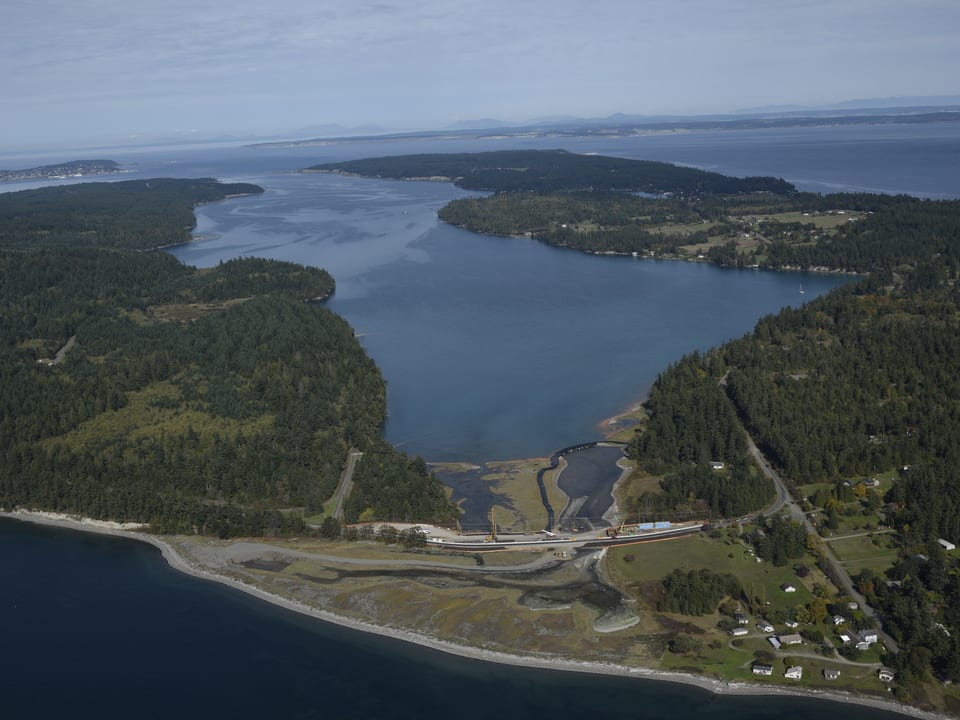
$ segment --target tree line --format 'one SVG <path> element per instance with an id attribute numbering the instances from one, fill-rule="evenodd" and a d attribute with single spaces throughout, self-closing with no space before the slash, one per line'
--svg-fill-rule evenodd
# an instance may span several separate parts
<path id="1" fill-rule="evenodd" d="M 796 188 L 782 179 L 769 177 L 734 178 L 717 173 L 655 161 L 635 160 L 606 156 L 577 154 L 562 150 L 507 150 L 494 152 L 421 154 L 360 159 L 312 166 L 309 171 L 341 172 L 371 177 L 403 179 L 445 178 L 466 189 L 505 192 L 628 191 L 659 194 L 672 193 L 691 195 L 766 192 L 781 194 L 795 192 Z"/>
<path id="2" fill-rule="evenodd" d="M 323 270 L 270 260 L 239 259 L 203 271 L 187 267 L 164 253 L 145 253 L 86 243 L 38 241 L 34 232 L 19 236 L 5 228 L 0 254 L 0 506 L 37 508 L 119 520 L 148 522 L 161 531 L 198 532 L 224 535 L 301 532 L 303 511 L 316 513 L 335 488 L 349 449 L 355 447 L 380 460 L 361 465 L 353 511 L 379 520 L 415 518 L 426 522 L 452 519 L 455 513 L 440 484 L 425 468 L 384 444 L 380 436 L 385 414 L 385 383 L 346 322 L 314 302 L 333 292 L 333 279 Z M 122 184 L 108 191 L 113 207 L 124 207 L 121 227 L 149 225 L 158 215 L 140 184 Z M 52 199 L 45 219 L 34 202 L 28 202 L 34 227 L 49 227 L 51 237 L 70 238 L 73 224 Z M 109 214 L 101 216 L 108 234 L 122 231 L 109 226 Z"/>

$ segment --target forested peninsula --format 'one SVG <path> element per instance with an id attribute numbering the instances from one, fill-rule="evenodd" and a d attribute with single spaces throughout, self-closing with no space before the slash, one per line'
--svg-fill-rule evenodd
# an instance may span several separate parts
<path id="1" fill-rule="evenodd" d="M 396 156 L 314 166 L 308 170 L 391 178 L 448 180 L 466 189 L 493 191 L 491 196 L 453 200 L 438 212 L 443 221 L 478 233 L 532 238 L 551 245 L 589 252 L 704 261 L 727 267 L 823 270 L 861 274 L 888 269 L 944 252 L 960 216 L 960 201 L 926 201 L 906 195 L 890 196 L 862 193 L 819 194 L 798 192 L 795 187 L 778 178 L 733 178 L 671 164 L 551 151 L 505 151 L 492 153 Z"/>
<path id="2" fill-rule="evenodd" d="M 263 190 L 253 185 L 223 185 L 212 180 L 152 180 L 53 187 L 0 196 L 0 505 L 74 513 L 94 518 L 150 523 L 157 532 L 265 535 L 304 530 L 304 513 L 317 513 L 332 494 L 351 447 L 371 455 L 355 478 L 358 490 L 346 518 L 451 520 L 455 513 L 439 483 L 427 475 L 423 464 L 394 451 L 380 437 L 386 411 L 383 379 L 344 321 L 317 304 L 333 292 L 334 281 L 325 271 L 271 260 L 241 259 L 205 271 L 184 266 L 171 256 L 146 250 L 189 240 L 195 204 Z"/>
<path id="3" fill-rule="evenodd" d="M 659 162 L 577 154 L 562 150 L 508 150 L 482 153 L 401 155 L 315 165 L 307 168 L 307 172 L 333 172 L 394 179 L 447 180 L 465 189 L 503 192 L 569 192 L 578 190 L 692 194 L 711 193 L 770 192 L 782 194 L 796 189 L 782 179 L 767 177 L 735 178 L 711 172 Z"/>

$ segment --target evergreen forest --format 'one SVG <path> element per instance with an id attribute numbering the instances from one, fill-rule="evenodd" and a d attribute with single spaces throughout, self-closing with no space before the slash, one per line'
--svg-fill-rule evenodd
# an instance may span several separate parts
<path id="1" fill-rule="evenodd" d="M 577 154 L 562 150 L 507 150 L 481 153 L 446 153 L 379 157 L 316 165 L 306 169 L 315 172 L 334 172 L 380 178 L 448 180 L 465 189 L 504 192 L 546 192 L 602 191 L 691 194 L 729 194 L 751 192 L 789 193 L 796 189 L 782 179 L 767 177 L 736 178 L 702 170 L 660 162 Z"/>
<path id="2" fill-rule="evenodd" d="M 323 270 L 270 260 L 241 258 L 204 271 L 184 266 L 166 253 L 141 251 L 189 237 L 193 205 L 241 192 L 260 192 L 253 186 L 221 186 L 212 181 L 154 180 L 83 185 L 0 194 L 0 505 L 74 513 L 95 518 L 147 522 L 160 532 L 193 532 L 226 536 L 302 532 L 304 513 L 316 514 L 333 492 L 351 447 L 371 455 L 360 461 L 348 518 L 451 521 L 458 513 L 423 464 L 396 452 L 379 438 L 385 415 L 385 383 L 345 322 L 321 306 L 334 289 L 333 279 Z"/>
<path id="3" fill-rule="evenodd" d="M 643 469 L 660 477 L 660 488 L 631 498 L 632 508 L 641 517 L 667 513 L 733 517 L 764 508 L 772 499 L 772 488 L 758 477 L 743 448 L 744 426 L 826 533 L 843 526 L 893 533 L 898 558 L 884 569 L 867 567 L 853 574 L 855 586 L 881 614 L 885 628 L 901 647 L 890 659 L 906 688 L 933 678 L 960 680 L 960 583 L 956 559 L 946 553 L 939 540 L 960 541 L 960 485 L 956 471 L 960 458 L 960 303 L 957 218 L 919 201 L 913 225 L 924 228 L 927 217 L 944 217 L 955 229 L 913 246 L 925 248 L 903 262 L 796 308 L 763 318 L 748 336 L 707 352 L 689 355 L 666 370 L 653 386 L 646 409 L 650 417 L 631 443 L 630 453 Z M 802 555 L 805 532 L 774 517 L 757 540 L 757 555 L 779 565 Z M 858 232 L 847 239 L 852 245 L 864 241 Z M 724 461 L 724 469 L 712 468 L 710 461 Z M 940 242 L 931 257 L 925 249 Z M 851 250 L 837 242 L 839 253 Z M 803 488 L 818 488 L 809 496 Z"/>

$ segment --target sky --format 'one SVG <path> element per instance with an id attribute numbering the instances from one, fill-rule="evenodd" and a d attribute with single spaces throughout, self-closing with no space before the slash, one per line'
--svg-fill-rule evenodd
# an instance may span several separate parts
<path id="1" fill-rule="evenodd" d="M 327 124 L 405 129 L 437 128 L 481 117 L 513 121 L 556 116 L 600 117 L 612 114 L 701 114 L 780 104 L 816 105 L 858 98 L 960 94 L 960 2 L 953 0 L 324 0 L 3 0 L 0 27 L 0 150 L 106 138 L 287 132 Z"/>

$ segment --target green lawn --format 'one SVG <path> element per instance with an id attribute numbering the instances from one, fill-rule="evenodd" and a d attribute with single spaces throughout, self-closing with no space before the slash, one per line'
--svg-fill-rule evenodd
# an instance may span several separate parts
<path id="1" fill-rule="evenodd" d="M 875 533 L 867 535 L 859 535 L 855 537 L 839 538 L 828 541 L 830 546 L 841 561 L 864 561 L 879 558 L 892 558 L 897 556 L 896 534 L 892 533 Z"/>
<path id="2" fill-rule="evenodd" d="M 785 223 L 793 223 L 812 224 L 819 229 L 832 229 L 849 222 L 853 219 L 859 219 L 864 214 L 847 210 L 844 214 L 835 213 L 823 214 L 796 212 L 781 213 L 766 215 L 764 219 Z"/>
<path id="3" fill-rule="evenodd" d="M 794 563 L 783 567 L 777 567 L 767 562 L 758 562 L 745 545 L 727 540 L 715 540 L 702 533 L 697 535 L 671 540 L 612 548 L 608 553 L 608 566 L 614 578 L 626 585 L 658 581 L 675 569 L 692 570 L 704 568 L 720 573 L 731 573 L 738 577 L 746 593 L 770 603 L 771 608 L 779 607 L 788 610 L 811 601 L 812 595 L 804 584 L 799 581 L 793 570 Z M 792 584 L 798 589 L 793 593 L 784 593 L 780 586 L 785 584 Z M 809 557 L 802 560 L 810 567 L 814 563 Z"/>

